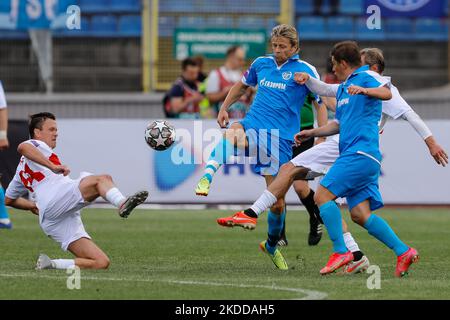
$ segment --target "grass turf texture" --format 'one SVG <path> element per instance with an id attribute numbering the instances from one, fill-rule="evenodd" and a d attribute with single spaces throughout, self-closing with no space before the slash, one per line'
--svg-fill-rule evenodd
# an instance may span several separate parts
<path id="1" fill-rule="evenodd" d="M 287 231 L 289 246 L 281 250 L 291 268 L 284 272 L 276 269 L 269 258 L 258 250 L 258 243 L 266 237 L 267 228 L 266 213 L 261 218 L 255 231 L 245 231 L 240 228 L 224 228 L 217 225 L 214 219 L 233 213 L 229 211 L 209 210 L 196 211 L 166 210 L 137 210 L 126 220 L 120 219 L 115 210 L 95 209 L 85 209 L 82 215 L 85 227 L 94 240 L 111 258 L 111 267 L 105 271 L 81 270 L 81 290 L 70 290 L 66 288 L 67 275 L 64 270 L 34 271 L 34 265 L 38 254 L 42 252 L 53 258 L 71 258 L 71 254 L 63 252 L 55 242 L 44 235 L 38 224 L 37 217 L 25 212 L 10 210 L 14 226 L 14 230 L 0 230 L 0 299 L 228 299 L 294 299 L 308 297 L 304 290 L 311 290 L 326 294 L 326 299 L 450 299 L 450 286 L 448 244 L 450 237 L 450 212 L 446 209 L 383 209 L 377 213 L 387 220 L 403 241 L 419 250 L 421 261 L 413 266 L 409 275 L 401 279 L 393 277 L 396 259 L 391 251 L 372 237 L 364 229 L 350 222 L 348 212 L 343 213 L 354 237 L 371 262 L 381 268 L 381 289 L 368 290 L 367 279 L 372 275 L 365 273 L 352 276 L 335 275 L 321 276 L 319 271 L 326 263 L 332 247 L 326 231 L 318 246 L 312 247 L 307 246 L 308 216 L 305 211 L 289 211 L 287 217 Z M 280 290 L 287 287 L 294 290 Z"/>

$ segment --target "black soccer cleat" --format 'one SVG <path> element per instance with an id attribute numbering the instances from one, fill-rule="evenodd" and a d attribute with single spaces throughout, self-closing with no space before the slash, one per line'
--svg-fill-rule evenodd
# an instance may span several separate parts
<path id="1" fill-rule="evenodd" d="M 318 219 L 310 217 L 310 231 L 308 237 L 308 245 L 313 246 L 317 245 L 320 241 L 321 240 L 323 231 L 322 230 L 322 225 Z"/>

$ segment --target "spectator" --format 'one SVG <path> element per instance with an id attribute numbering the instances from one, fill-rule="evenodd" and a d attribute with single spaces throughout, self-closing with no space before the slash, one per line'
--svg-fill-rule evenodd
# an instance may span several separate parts
<path id="1" fill-rule="evenodd" d="M 240 46 L 232 46 L 227 50 L 225 62 L 223 66 L 210 72 L 207 82 L 206 95 L 217 114 L 231 88 L 236 82 L 241 81 L 245 59 L 245 52 Z M 254 90 L 250 87 L 246 94 L 241 97 L 241 99 L 232 105 L 229 110 L 229 118 L 243 118 L 245 115 L 251 103 L 251 99 L 253 95 Z"/>
<path id="2" fill-rule="evenodd" d="M 199 103 L 204 97 L 203 95 L 199 93 L 197 81 L 199 72 L 199 67 L 196 61 L 191 58 L 187 58 L 182 61 L 182 74 L 174 83 L 171 88 L 166 94 L 163 99 L 164 110 L 167 118 L 200 118 Z"/>
<path id="3" fill-rule="evenodd" d="M 323 7 L 322 8 L 324 0 L 315 0 L 314 3 L 314 15 L 324 15 L 324 12 L 322 11 Z M 339 0 L 327 0 L 330 6 L 331 6 L 330 15 L 337 15 L 338 13 L 339 4 Z"/>
<path id="4" fill-rule="evenodd" d="M 203 56 L 199 55 L 197 56 L 192 57 L 192 59 L 196 62 L 199 67 L 199 72 L 198 77 L 197 79 L 199 83 L 203 83 L 206 80 L 207 76 L 203 71 L 204 60 Z"/>

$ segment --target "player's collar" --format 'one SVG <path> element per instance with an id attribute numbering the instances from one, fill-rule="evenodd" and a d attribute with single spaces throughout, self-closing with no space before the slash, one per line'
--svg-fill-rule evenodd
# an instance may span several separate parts
<path id="1" fill-rule="evenodd" d="M 364 65 L 362 66 L 357 69 L 351 74 L 350 74 L 344 82 L 345 83 L 351 78 L 356 75 L 362 72 L 367 71 L 370 69 L 369 65 Z"/>
<path id="2" fill-rule="evenodd" d="M 300 60 L 299 54 L 295 54 L 289 58 L 288 57 L 288 61 L 291 60 Z M 267 55 L 273 58 L 271 59 L 275 59 L 275 58 L 274 54 L 269 54 Z"/>

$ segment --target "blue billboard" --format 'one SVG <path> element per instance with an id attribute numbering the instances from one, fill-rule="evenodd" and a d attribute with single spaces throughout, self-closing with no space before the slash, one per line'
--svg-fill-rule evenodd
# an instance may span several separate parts
<path id="1" fill-rule="evenodd" d="M 366 8 L 371 5 L 376 5 L 380 7 L 382 16 L 386 17 L 393 16 L 416 17 L 442 17 L 447 15 L 448 9 L 448 0 L 365 0 Z"/>

